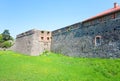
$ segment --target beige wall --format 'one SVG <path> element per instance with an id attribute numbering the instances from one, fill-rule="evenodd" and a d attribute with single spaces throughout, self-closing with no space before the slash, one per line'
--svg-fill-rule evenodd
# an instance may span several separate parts
<path id="1" fill-rule="evenodd" d="M 33 29 L 33 30 L 28 31 L 20 34 L 19 35 L 18 34 L 15 42 L 14 49 L 13 50 L 17 52 L 18 52 L 28 55 L 37 56 L 41 54 L 43 52 L 47 50 L 50 51 L 51 47 L 50 49 L 51 43 L 51 32 L 49 31 L 42 31 Z"/>

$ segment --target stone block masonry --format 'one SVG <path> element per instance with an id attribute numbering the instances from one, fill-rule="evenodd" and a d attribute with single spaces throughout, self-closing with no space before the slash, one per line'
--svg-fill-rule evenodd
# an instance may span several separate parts
<path id="1" fill-rule="evenodd" d="M 114 3 L 114 8 L 112 8 L 101 13 L 86 20 L 79 23 L 78 23 L 68 26 L 64 28 L 59 29 L 52 32 L 52 36 L 51 51 L 58 53 L 60 53 L 68 56 L 79 57 L 94 57 L 111 58 L 109 57 L 116 58 L 120 57 L 120 6 L 117 5 L 117 3 Z"/>
<path id="2" fill-rule="evenodd" d="M 49 31 L 43 31 L 32 29 L 34 30 L 30 30 L 26 32 L 22 33 L 18 35 L 17 36 L 16 41 L 14 47 L 14 51 L 22 53 L 27 55 L 36 56 L 40 55 L 41 53 L 47 50 L 48 51 L 50 51 L 51 41 L 51 32 Z"/>
<path id="3" fill-rule="evenodd" d="M 49 31 L 31 30 L 18 35 L 17 36 L 15 46 L 14 44 L 15 51 L 29 55 L 37 56 L 39 55 L 46 50 L 48 50 L 57 53 L 63 54 L 68 56 L 79 57 L 92 57 L 113 58 L 120 58 L 120 6 L 118 6 L 115 2 L 114 7 L 93 17 L 81 22 L 59 29 L 56 30 L 51 32 Z"/>
<path id="4" fill-rule="evenodd" d="M 51 51 L 58 53 L 60 53 L 68 56 L 79 57 L 99 57 L 106 58 L 115 57 L 120 57 L 120 19 L 113 19 L 113 20 L 102 22 L 99 23 L 95 25 L 92 25 L 88 27 L 83 26 L 83 23 L 79 23 L 66 27 L 62 29 L 57 30 L 52 32 L 52 38 Z"/>

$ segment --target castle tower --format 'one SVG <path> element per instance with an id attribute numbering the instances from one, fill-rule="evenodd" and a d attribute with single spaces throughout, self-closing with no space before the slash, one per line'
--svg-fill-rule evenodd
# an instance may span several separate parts
<path id="1" fill-rule="evenodd" d="M 51 41 L 51 32 L 49 31 L 43 31 L 32 29 L 34 30 L 30 30 L 26 32 L 22 33 L 18 35 L 17 35 L 15 44 L 15 48 L 14 51 L 29 55 L 33 56 L 37 56 L 41 54 L 42 52 L 46 51 L 50 51 Z"/>

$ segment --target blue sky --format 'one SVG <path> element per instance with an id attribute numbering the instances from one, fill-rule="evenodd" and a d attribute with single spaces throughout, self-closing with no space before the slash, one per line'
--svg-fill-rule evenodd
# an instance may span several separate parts
<path id="1" fill-rule="evenodd" d="M 13 37 L 15 38 L 16 35 L 20 33 L 24 32 L 31 29 L 47 30 L 48 30 L 52 31 L 75 23 L 80 22 L 103 11 L 113 7 L 113 3 L 116 2 L 119 4 L 120 4 L 120 0 L 0 0 L 0 32 L 1 34 L 4 30 L 5 29 L 9 29 L 10 32 Z"/>

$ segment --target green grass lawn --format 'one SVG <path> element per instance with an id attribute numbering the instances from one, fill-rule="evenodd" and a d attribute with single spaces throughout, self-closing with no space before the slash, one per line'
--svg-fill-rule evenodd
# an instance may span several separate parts
<path id="1" fill-rule="evenodd" d="M 23 55 L 10 51 L 0 51 L 0 81 L 120 81 L 120 59 L 109 59 L 91 58 L 77 58 L 69 57 L 58 54 L 50 53 L 44 54 L 40 56 L 27 56 Z"/>

